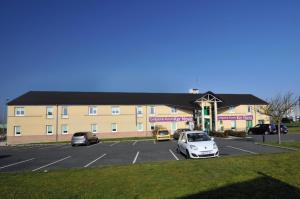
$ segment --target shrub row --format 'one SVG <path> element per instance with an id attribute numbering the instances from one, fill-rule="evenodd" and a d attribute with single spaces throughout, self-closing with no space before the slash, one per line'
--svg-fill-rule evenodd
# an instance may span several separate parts
<path id="1" fill-rule="evenodd" d="M 246 137 L 246 132 L 244 131 L 240 131 L 226 130 L 224 133 L 230 136 L 241 137 Z"/>
<path id="2" fill-rule="evenodd" d="M 224 137 L 222 138 L 227 137 L 228 137 L 228 134 L 224 132 L 215 131 L 211 131 L 213 132 L 210 132 L 210 135 L 214 137 Z"/>

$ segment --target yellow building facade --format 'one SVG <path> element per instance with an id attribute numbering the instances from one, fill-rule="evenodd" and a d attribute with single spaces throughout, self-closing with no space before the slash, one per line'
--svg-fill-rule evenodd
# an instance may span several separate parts
<path id="1" fill-rule="evenodd" d="M 168 129 L 171 133 L 180 128 L 196 128 L 209 131 L 213 130 L 222 131 L 229 129 L 238 130 L 244 130 L 259 123 L 269 123 L 269 117 L 259 112 L 259 107 L 265 105 L 265 102 L 255 97 L 253 100 L 246 100 L 247 104 L 243 104 L 243 100 L 240 101 L 241 104 L 228 102 L 224 103 L 221 95 L 211 93 L 197 94 L 175 94 L 153 93 L 102 93 L 58 92 L 40 92 L 31 91 L 15 99 L 8 103 L 7 112 L 7 140 L 8 144 L 61 141 L 69 141 L 75 132 L 90 131 L 96 134 L 100 138 L 140 137 L 151 136 L 156 125 Z M 249 104 L 251 102 L 256 102 L 253 104 Z M 223 95 L 224 98 L 228 97 Z"/>

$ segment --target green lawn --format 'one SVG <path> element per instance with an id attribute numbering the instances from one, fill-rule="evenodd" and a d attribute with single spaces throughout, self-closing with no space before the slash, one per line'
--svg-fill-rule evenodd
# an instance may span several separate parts
<path id="1" fill-rule="evenodd" d="M 288 127 L 289 134 L 290 133 L 300 133 L 300 127 L 299 126 L 297 127 Z"/>
<path id="2" fill-rule="evenodd" d="M 266 144 L 269 144 L 277 146 L 281 146 L 287 147 L 296 148 L 300 149 L 300 141 L 282 141 L 281 145 L 280 145 L 276 142 L 275 141 L 273 142 L 266 142 Z"/>
<path id="3" fill-rule="evenodd" d="M 288 153 L 249 156 L 231 157 L 225 157 L 213 159 L 195 160 L 170 161 L 155 163 L 129 165 L 127 166 L 115 166 L 81 169 L 56 170 L 56 171 L 35 173 L 31 172 L 21 173 L 0 173 L 0 190 L 1 198 L 34 198 L 38 199 L 49 198 L 133 198 L 231 198 L 300 198 L 300 152 L 290 152 Z"/>

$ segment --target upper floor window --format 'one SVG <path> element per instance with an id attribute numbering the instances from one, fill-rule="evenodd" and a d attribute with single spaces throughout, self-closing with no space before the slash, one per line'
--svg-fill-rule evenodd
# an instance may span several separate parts
<path id="1" fill-rule="evenodd" d="M 176 114 L 177 112 L 177 108 L 175 107 L 171 107 L 171 113 Z"/>
<path id="2" fill-rule="evenodd" d="M 229 109 L 229 113 L 235 113 L 235 107 L 234 106 L 230 106 Z"/>
<path id="3" fill-rule="evenodd" d="M 136 110 L 137 116 L 142 116 L 143 115 L 143 111 L 142 106 L 137 106 Z"/>
<path id="4" fill-rule="evenodd" d="M 47 107 L 46 110 L 47 113 L 45 114 L 47 114 L 47 118 L 53 118 L 53 107 Z"/>
<path id="5" fill-rule="evenodd" d="M 209 106 L 205 106 L 204 109 L 204 115 L 206 116 L 210 115 L 210 107 Z"/>
<path id="6" fill-rule="evenodd" d="M 120 107 L 118 106 L 112 106 L 112 115 L 119 115 L 120 113 Z"/>
<path id="7" fill-rule="evenodd" d="M 151 115 L 155 115 L 155 106 L 150 106 L 150 112 L 149 110 L 150 114 Z"/>
<path id="8" fill-rule="evenodd" d="M 97 115 L 97 107 L 95 106 L 89 106 L 89 115 Z"/>
<path id="9" fill-rule="evenodd" d="M 15 116 L 24 116 L 25 114 L 24 107 L 15 107 Z"/>
<path id="10" fill-rule="evenodd" d="M 253 109 L 252 110 L 252 106 L 248 105 L 248 113 L 251 113 Z"/>
<path id="11" fill-rule="evenodd" d="M 68 107 L 64 106 L 62 108 L 62 118 L 68 118 Z"/>

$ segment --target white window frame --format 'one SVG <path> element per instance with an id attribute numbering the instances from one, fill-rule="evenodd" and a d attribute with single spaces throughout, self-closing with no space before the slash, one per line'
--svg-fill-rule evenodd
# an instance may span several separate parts
<path id="1" fill-rule="evenodd" d="M 97 106 L 89 106 L 88 109 L 88 115 L 97 115 Z"/>
<path id="2" fill-rule="evenodd" d="M 21 117 L 19 116 L 25 116 L 25 108 L 23 107 L 15 107 L 15 116 Z"/>
<path id="3" fill-rule="evenodd" d="M 53 118 L 54 116 L 53 117 L 54 113 L 53 115 L 54 111 L 54 110 L 53 106 L 47 106 L 46 109 L 46 114 L 47 118 Z M 48 113 L 53 113 L 51 115 Z M 50 110 L 52 111 L 49 111 Z"/>
<path id="4" fill-rule="evenodd" d="M 54 131 L 53 126 L 54 125 L 46 125 L 46 134 L 49 135 L 53 135 L 54 134 L 53 129 Z M 49 133 L 49 129 L 51 126 L 52 129 L 52 133 Z"/>
<path id="5" fill-rule="evenodd" d="M 69 133 L 69 129 L 67 124 L 62 124 L 61 127 L 61 133 L 64 134 L 64 135 Z M 66 131 L 67 131 L 65 134 L 64 127 L 66 127 Z"/>
<path id="6" fill-rule="evenodd" d="M 91 131 L 92 133 L 97 133 L 98 130 L 98 125 L 96 123 L 91 124 Z M 94 129 L 94 127 L 96 128 Z M 95 131 L 94 130 L 95 130 Z"/>
<path id="7" fill-rule="evenodd" d="M 142 106 L 138 106 L 137 105 L 136 110 L 137 117 L 142 117 L 143 115 L 143 107 Z"/>
<path id="8" fill-rule="evenodd" d="M 177 114 L 178 112 L 176 107 L 171 107 L 171 113 L 173 114 Z"/>
<path id="9" fill-rule="evenodd" d="M 138 122 L 137 125 L 137 131 L 144 131 L 144 126 L 142 122 Z"/>
<path id="10" fill-rule="evenodd" d="M 17 136 L 21 136 L 22 134 L 21 130 L 21 126 L 14 126 L 14 135 Z M 17 128 L 19 128 L 19 134 L 17 134 Z"/>
<path id="11" fill-rule="evenodd" d="M 66 106 L 62 106 L 62 110 L 61 108 L 62 111 L 61 116 L 62 114 L 62 118 L 68 118 L 69 112 L 68 107 Z M 64 114 L 64 110 L 66 110 L 67 114 Z"/>
<path id="12" fill-rule="evenodd" d="M 112 106 L 111 109 L 112 115 L 120 115 L 120 111 L 121 113 L 120 108 L 119 106 L 118 106 Z"/>
<path id="13" fill-rule="evenodd" d="M 253 108 L 251 105 L 248 105 L 247 110 L 248 108 L 248 113 L 252 113 L 253 111 L 252 112 Z"/>
<path id="14" fill-rule="evenodd" d="M 237 129 L 237 126 L 236 127 L 237 123 L 236 120 L 231 120 L 231 129 Z M 233 126 L 234 123 L 234 126 Z M 234 128 L 233 128 L 234 127 Z"/>
<path id="15" fill-rule="evenodd" d="M 112 123 L 111 126 L 111 132 L 118 132 L 118 127 L 117 123 Z M 113 128 L 113 125 L 115 125 L 115 128 Z M 114 129 L 115 129 L 115 130 L 114 131 Z"/>
<path id="16" fill-rule="evenodd" d="M 174 133 L 177 129 L 177 122 L 171 122 L 171 132 Z M 173 124 L 175 124 L 175 129 L 173 129 Z"/>
<path id="17" fill-rule="evenodd" d="M 156 113 L 156 107 L 153 105 L 149 107 L 149 115 L 155 115 Z M 153 114 L 152 112 L 153 109 Z"/>

